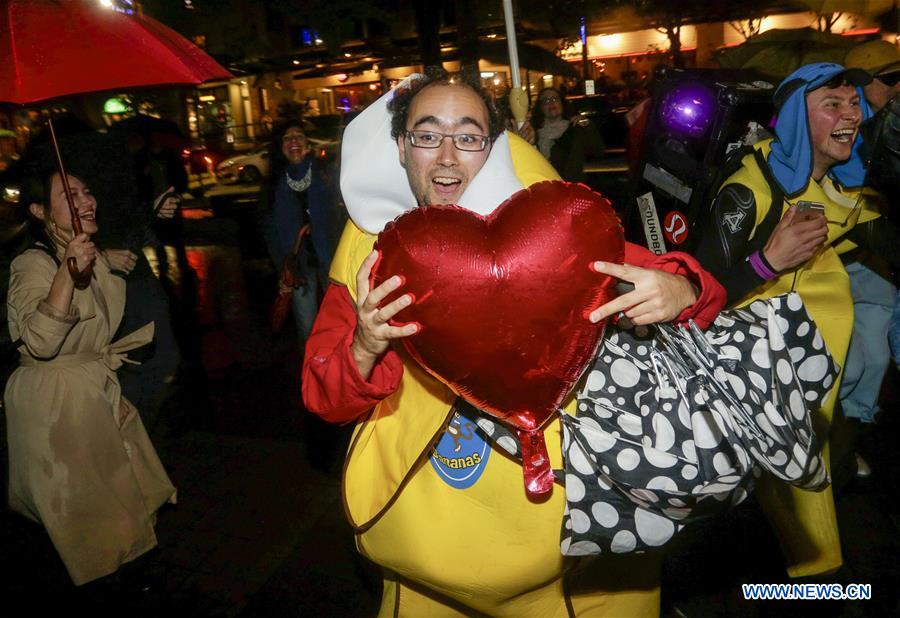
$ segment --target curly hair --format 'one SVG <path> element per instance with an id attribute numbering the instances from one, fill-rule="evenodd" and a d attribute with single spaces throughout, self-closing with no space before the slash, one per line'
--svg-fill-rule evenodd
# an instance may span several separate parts
<path id="1" fill-rule="evenodd" d="M 388 104 L 388 109 L 391 114 L 391 136 L 395 140 L 405 133 L 409 110 L 413 100 L 421 91 L 430 86 L 437 85 L 457 85 L 467 87 L 474 91 L 484 103 L 487 111 L 488 121 L 488 133 L 492 142 L 502 133 L 506 125 L 505 113 L 496 105 L 489 95 L 476 80 L 463 75 L 452 81 L 447 72 L 441 68 L 436 68 L 428 71 L 425 77 L 412 81 L 409 86 L 395 91 L 395 95 Z"/>
<path id="2" fill-rule="evenodd" d="M 541 89 L 538 95 L 531 113 L 531 125 L 536 131 L 544 126 L 545 118 L 540 102 L 543 94 L 550 91 L 555 92 L 559 98 L 562 106 L 562 118 L 567 119 L 571 118 L 571 109 L 566 99 L 562 94 L 559 89 L 551 87 Z"/>
<path id="3" fill-rule="evenodd" d="M 309 143 L 305 128 L 308 124 L 301 116 L 283 119 L 273 126 L 270 134 L 269 153 L 270 174 L 268 178 L 277 180 L 283 174 L 288 162 L 283 152 L 282 143 L 284 136 L 291 127 L 297 129 L 302 133 Z"/>

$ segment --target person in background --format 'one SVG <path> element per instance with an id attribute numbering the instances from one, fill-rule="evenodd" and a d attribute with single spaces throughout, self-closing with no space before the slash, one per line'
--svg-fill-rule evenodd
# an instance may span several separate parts
<path id="1" fill-rule="evenodd" d="M 793 291 L 798 292 L 817 325 L 834 360 L 843 367 L 852 328 L 853 309 L 849 279 L 838 255 L 850 242 L 870 246 L 880 253 L 888 251 L 891 241 L 881 237 L 877 216 L 861 192 L 866 171 L 857 153 L 861 145 L 859 126 L 869 113 L 860 89 L 872 80 L 866 72 L 830 63 L 817 63 L 800 67 L 777 87 L 774 98 L 778 112 L 774 140 L 764 140 L 754 145 L 754 152 L 743 157 L 742 167 L 727 179 L 717 195 L 697 257 L 726 287 L 729 306 L 745 306 L 758 298 L 770 298 Z M 781 543 L 790 577 L 819 576 L 835 572 L 843 562 L 831 487 L 821 492 L 804 491 L 765 475 L 758 481 L 756 493 Z M 813 414 L 813 422 L 830 470 L 843 467 L 831 454 L 830 438 L 844 438 L 832 423 L 836 392 Z"/>
<path id="2" fill-rule="evenodd" d="M 583 182 L 587 179 L 584 169 L 587 156 L 600 157 L 606 147 L 597 127 L 586 118 L 572 118 L 566 102 L 560 91 L 554 88 L 544 88 L 539 93 L 531 115 L 531 120 L 519 130 L 519 135 L 536 146 L 541 153 L 559 173 L 563 180 L 574 182 Z"/>
<path id="3" fill-rule="evenodd" d="M 865 425 L 873 423 L 880 409 L 878 401 L 882 383 L 890 362 L 891 355 L 888 336 L 895 305 L 900 316 L 900 305 L 896 288 L 892 282 L 888 265 L 880 258 L 864 248 L 856 247 L 841 256 L 850 279 L 854 306 L 853 332 L 844 369 L 840 395 L 842 410 L 849 423 L 848 428 L 854 436 L 858 430 L 857 423 Z M 900 52 L 897 47 L 881 39 L 860 43 L 846 54 L 845 66 L 866 70 L 873 76 L 872 82 L 862 89 L 875 115 L 900 91 Z M 893 203 L 897 197 L 897 189 L 890 187 L 878 199 L 883 223 L 891 219 L 896 220 L 899 204 Z M 871 469 L 866 460 L 856 453 L 857 476 L 864 478 L 871 475 Z"/>
<path id="4" fill-rule="evenodd" d="M 154 342 L 132 355 L 140 364 L 125 363 L 118 371 L 123 394 L 139 410 L 145 426 L 152 434 L 157 424 L 161 407 L 179 368 L 181 356 L 172 325 L 169 298 L 160 280 L 156 277 L 144 252 L 145 247 L 155 247 L 158 242 L 155 230 L 157 223 L 172 220 L 176 215 L 180 199 L 172 186 L 149 202 L 142 201 L 135 186 L 135 176 L 126 145 L 119 140 L 95 132 L 78 136 L 81 142 L 90 145 L 81 165 L 90 165 L 103 173 L 103 181 L 93 193 L 105 207 L 97 213 L 98 231 L 94 238 L 110 265 L 111 272 L 126 281 L 126 302 L 119 335 L 130 332 L 149 322 L 155 323 Z"/>
<path id="5" fill-rule="evenodd" d="M 97 203 L 79 167 L 85 144 L 61 140 L 64 158 L 70 166 L 69 182 L 83 233 L 75 235 L 63 185 L 49 150 L 36 153 L 20 195 L 33 221 L 33 232 L 40 240 L 13 260 L 7 301 L 10 334 L 20 353 L 19 365 L 8 381 L 4 395 L 9 447 L 9 508 L 44 527 L 76 586 L 108 576 L 156 547 L 155 513 L 166 501 L 175 502 L 175 491 L 150 441 L 134 405 L 123 396 L 115 370 L 127 360 L 126 353 L 150 342 L 154 333 L 152 323 L 114 340 L 124 310 L 125 282 L 112 274 L 110 264 L 89 238 L 97 231 Z M 76 289 L 66 263 L 72 258 L 80 271 L 92 266 L 93 274 L 86 289 Z"/>
<path id="6" fill-rule="evenodd" d="M 273 132 L 270 153 L 271 171 L 259 204 L 269 210 L 263 219 L 263 234 L 278 277 L 279 292 L 292 294 L 292 310 L 299 350 L 302 355 L 326 287 L 337 235 L 335 202 L 330 178 L 314 156 L 300 120 L 282 122 Z M 314 415 L 304 415 L 304 422 L 308 461 L 322 471 L 332 471 L 339 460 L 346 433 Z M 300 285 L 295 289 L 282 289 L 281 271 L 286 268 L 291 269 Z"/>
<path id="7" fill-rule="evenodd" d="M 160 195 L 172 193 L 180 197 L 188 191 L 188 175 L 180 156 L 181 150 L 188 142 L 175 124 L 170 121 L 138 116 L 110 127 L 110 135 L 121 134 L 126 141 L 134 167 L 139 204 L 138 209 L 142 223 L 135 227 L 135 222 L 129 221 L 103 226 L 103 231 L 112 229 L 114 234 L 121 234 L 123 230 L 134 230 L 148 235 L 157 268 L 158 280 L 165 291 L 171 317 L 171 324 L 181 361 L 179 381 L 197 392 L 205 392 L 205 377 L 202 373 L 202 331 L 197 313 L 200 281 L 187 256 L 185 222 L 181 212 L 176 208 L 172 217 L 159 217 L 147 216 L 158 210 Z M 162 315 L 162 306 L 156 298 L 148 309 L 156 312 L 152 319 Z M 110 215 L 128 217 L 128 212 L 117 208 Z M 138 272 L 131 279 L 145 276 L 146 272 L 139 263 Z M 131 322 L 132 307 L 126 309 L 126 321 Z M 168 350 L 159 353 L 173 358 Z M 128 376 L 125 381 L 131 381 L 134 376 Z M 158 298 L 158 290 L 152 294 Z M 122 245 L 111 245 L 118 249 Z"/>
<path id="8" fill-rule="evenodd" d="M 277 272 L 286 267 L 291 268 L 305 282 L 292 292 L 293 303 L 292 310 L 301 351 L 312 327 L 317 311 L 320 296 L 328 282 L 328 272 L 336 244 L 336 234 L 334 198 L 330 181 L 311 152 L 309 142 L 300 122 L 289 121 L 276 127 L 273 133 L 270 151 L 271 172 L 261 200 L 263 207 L 269 209 L 263 221 L 266 243 Z M 293 254 L 302 230 L 304 235 L 299 242 L 299 253 Z"/>

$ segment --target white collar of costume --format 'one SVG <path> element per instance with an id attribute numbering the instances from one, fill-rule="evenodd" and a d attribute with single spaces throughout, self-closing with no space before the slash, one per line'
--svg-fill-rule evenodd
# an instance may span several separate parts
<path id="1" fill-rule="evenodd" d="M 350 217 L 358 228 L 372 234 L 378 234 L 388 222 L 417 206 L 404 169 L 400 163 L 396 141 L 391 138 L 391 116 L 387 109 L 388 102 L 393 98 L 393 89 L 369 106 L 346 127 L 342 141 L 340 183 L 342 196 Z M 486 216 L 523 186 L 515 175 L 507 136 L 504 132 L 494 143 L 486 162 L 462 195 L 459 206 Z M 396 88 L 407 87 L 410 81 L 423 77 L 415 73 L 403 80 Z"/>

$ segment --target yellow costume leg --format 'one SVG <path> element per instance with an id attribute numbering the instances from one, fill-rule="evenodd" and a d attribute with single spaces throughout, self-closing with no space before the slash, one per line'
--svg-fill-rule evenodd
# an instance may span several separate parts
<path id="1" fill-rule="evenodd" d="M 788 575 L 793 578 L 827 574 L 836 571 L 842 564 L 841 547 L 831 486 L 820 492 L 814 492 L 799 489 L 767 474 L 757 481 L 755 492 L 760 504 L 779 540 L 786 563 Z M 815 415 L 816 435 L 820 438 L 825 465 L 830 469 L 829 429 L 840 380 L 838 380 L 829 395 L 827 403 Z"/>

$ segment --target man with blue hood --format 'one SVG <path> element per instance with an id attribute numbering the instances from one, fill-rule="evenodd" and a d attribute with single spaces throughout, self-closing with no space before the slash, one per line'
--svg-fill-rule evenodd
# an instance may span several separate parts
<path id="1" fill-rule="evenodd" d="M 742 161 L 742 167 L 725 181 L 715 201 L 703 244 L 696 256 L 726 287 L 729 306 L 745 306 L 754 300 L 797 291 L 818 326 L 833 358 L 843 367 L 853 326 L 853 307 L 849 279 L 838 255 L 858 244 L 879 249 L 883 242 L 881 227 L 872 223 L 878 216 L 861 193 L 866 170 L 860 150 L 859 125 L 871 115 L 861 89 L 872 80 L 867 72 L 830 63 L 817 63 L 801 67 L 782 81 L 773 96 L 778 113 L 774 139 L 761 141 Z M 791 578 L 833 573 L 843 563 L 831 487 L 819 493 L 798 489 L 764 476 L 757 485 L 758 497 L 781 543 Z M 814 415 L 815 428 L 828 463 L 831 423 L 840 377 L 825 403 Z"/>

